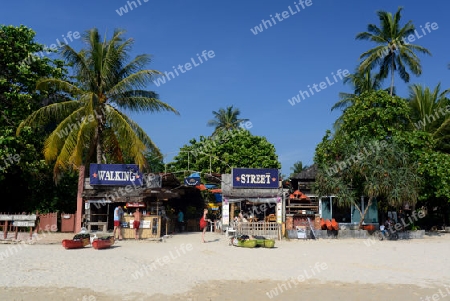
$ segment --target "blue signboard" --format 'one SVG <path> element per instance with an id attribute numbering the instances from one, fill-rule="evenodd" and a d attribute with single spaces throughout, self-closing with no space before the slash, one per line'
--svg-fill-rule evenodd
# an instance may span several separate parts
<path id="1" fill-rule="evenodd" d="M 185 185 L 189 186 L 193 186 L 200 185 L 201 181 L 201 178 L 199 177 L 186 177 L 184 180 Z"/>
<path id="2" fill-rule="evenodd" d="M 104 185 L 125 186 L 129 185 L 138 186 L 142 186 L 143 184 L 144 178 L 142 174 L 139 170 L 138 165 L 134 164 L 90 164 L 90 185 Z"/>
<path id="3" fill-rule="evenodd" d="M 232 173 L 233 182 L 232 183 L 233 188 L 264 188 L 275 189 L 279 187 L 278 173 L 278 169 L 262 169 L 240 168 L 233 168 Z"/>

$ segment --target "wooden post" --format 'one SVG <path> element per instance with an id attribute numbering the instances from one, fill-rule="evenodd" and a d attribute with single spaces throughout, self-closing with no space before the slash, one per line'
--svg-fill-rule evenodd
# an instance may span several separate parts
<path id="1" fill-rule="evenodd" d="M 15 232 L 14 236 L 15 238 L 15 240 L 17 240 L 18 234 L 18 228 L 16 225 L 14 233 Z"/>
<path id="2" fill-rule="evenodd" d="M 6 219 L 4 222 L 4 230 L 3 228 L 4 232 L 4 239 L 8 238 L 7 237 L 8 229 L 7 231 L 8 227 L 8 222 Z"/>
<path id="3" fill-rule="evenodd" d="M 82 216 L 82 208 L 83 202 L 82 195 L 84 188 L 84 184 L 85 166 L 81 165 L 79 168 L 78 188 L 77 197 L 77 208 L 75 222 L 75 233 L 77 233 L 81 231 Z"/>

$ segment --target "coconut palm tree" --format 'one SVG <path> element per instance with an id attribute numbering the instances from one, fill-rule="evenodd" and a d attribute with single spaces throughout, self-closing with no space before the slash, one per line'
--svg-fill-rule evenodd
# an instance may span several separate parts
<path id="1" fill-rule="evenodd" d="M 71 100 L 51 104 L 36 111 L 20 124 L 17 130 L 18 135 L 25 126 L 43 126 L 51 120 L 58 122 L 56 128 L 45 141 L 44 156 L 47 161 L 55 161 L 54 170 L 55 180 L 62 170 L 83 165 L 92 162 L 102 163 L 102 159 L 107 157 L 111 162 L 120 163 L 131 161 L 142 167 L 146 165 L 145 152 L 150 151 L 160 155 L 160 151 L 143 129 L 126 115 L 123 110 L 130 112 L 150 112 L 169 111 L 179 113 L 169 105 L 159 100 L 156 93 L 145 89 L 152 80 L 154 75 L 161 74 L 157 71 L 143 69 L 150 61 L 150 56 L 145 54 L 139 55 L 128 61 L 133 39 L 123 39 L 124 31 L 115 30 L 110 40 L 102 39 L 96 28 L 84 32 L 82 39 L 87 47 L 78 52 L 66 44 L 61 50 L 62 56 L 73 69 L 74 82 L 53 78 L 44 78 L 38 81 L 37 90 L 59 89 L 72 96 Z"/>
<path id="2" fill-rule="evenodd" d="M 408 43 L 405 38 L 415 33 L 415 28 L 411 20 L 402 27 L 400 25 L 402 7 L 399 7 L 394 16 L 390 12 L 382 11 L 378 11 L 377 14 L 380 20 L 380 27 L 374 24 L 369 24 L 366 32 L 361 32 L 356 35 L 356 40 L 367 40 L 377 43 L 377 46 L 365 52 L 360 56 L 361 62 L 359 68 L 360 71 L 371 70 L 379 67 L 378 78 L 383 79 L 391 76 L 390 93 L 393 96 L 394 80 L 394 72 L 398 71 L 400 78 L 406 83 L 410 81 L 410 76 L 406 69 L 408 68 L 414 75 L 419 76 L 422 72 L 420 60 L 415 53 L 431 54 L 426 48 Z"/>
<path id="3" fill-rule="evenodd" d="M 344 78 L 343 83 L 351 85 L 353 89 L 353 93 L 344 93 L 342 92 L 339 94 L 340 100 L 334 104 L 331 110 L 340 109 L 344 109 L 348 107 L 353 104 L 355 97 L 360 95 L 364 92 L 370 92 L 379 90 L 381 87 L 381 83 L 380 79 L 374 76 L 370 69 L 360 73 L 357 69 L 354 73 Z"/>
<path id="4" fill-rule="evenodd" d="M 233 106 L 228 106 L 226 109 L 220 108 L 218 112 L 213 111 L 214 119 L 208 121 L 207 125 L 216 127 L 212 135 L 216 135 L 219 131 L 226 131 L 236 129 L 238 129 L 241 123 L 250 120 L 248 119 L 239 119 L 240 111 L 238 108 L 233 108 Z"/>
<path id="5" fill-rule="evenodd" d="M 338 109 L 340 109 L 344 111 L 353 104 L 357 96 L 358 96 L 365 92 L 371 92 L 379 90 L 381 87 L 381 83 L 380 79 L 374 76 L 370 69 L 360 73 L 358 69 L 354 73 L 344 78 L 343 82 L 352 86 L 353 90 L 353 93 L 345 93 L 343 92 L 339 93 L 340 100 L 333 105 L 331 111 Z M 339 117 L 338 117 L 333 126 L 336 131 L 338 130 L 343 121 L 343 114 Z"/>
<path id="6" fill-rule="evenodd" d="M 411 114 L 411 119 L 416 129 L 427 132 L 433 135 L 434 138 L 441 142 L 450 138 L 450 111 L 446 109 L 450 104 L 450 100 L 446 97 L 450 93 L 450 89 L 441 92 L 441 85 L 439 84 L 432 90 L 428 87 L 424 87 L 418 84 L 414 84 L 409 87 L 410 92 L 409 95 L 409 103 L 412 109 Z"/>

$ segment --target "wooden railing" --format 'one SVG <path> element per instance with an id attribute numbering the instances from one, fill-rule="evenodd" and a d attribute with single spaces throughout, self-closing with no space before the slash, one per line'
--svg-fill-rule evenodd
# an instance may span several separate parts
<path id="1" fill-rule="evenodd" d="M 268 238 L 281 239 L 281 224 L 274 222 L 264 222 L 244 222 L 237 224 L 236 228 L 237 232 L 237 235 L 262 236 Z"/>

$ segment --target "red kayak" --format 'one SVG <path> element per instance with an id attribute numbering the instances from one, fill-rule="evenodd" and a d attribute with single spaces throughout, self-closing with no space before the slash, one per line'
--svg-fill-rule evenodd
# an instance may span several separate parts
<path id="1" fill-rule="evenodd" d="M 67 239 L 62 241 L 62 246 L 66 249 L 73 249 L 82 248 L 88 245 L 89 245 L 90 242 L 88 238 L 86 239 L 81 239 L 69 240 Z"/>
<path id="2" fill-rule="evenodd" d="M 327 226 L 325 221 L 322 217 L 320 220 L 320 229 L 325 230 L 327 229 Z"/>
<path id="3" fill-rule="evenodd" d="M 72 240 L 66 239 L 62 241 L 62 246 L 66 249 L 73 249 L 82 248 L 90 244 L 90 238 L 89 234 L 76 234 Z"/>
<path id="4" fill-rule="evenodd" d="M 339 224 L 335 221 L 334 217 L 331 222 L 331 226 L 332 230 L 337 230 L 335 231 L 339 230 Z"/>
<path id="5" fill-rule="evenodd" d="M 115 241 L 113 236 L 108 237 L 95 239 L 92 243 L 93 248 L 98 250 L 99 249 L 105 249 L 109 248 L 113 245 Z"/>
<path id="6" fill-rule="evenodd" d="M 325 222 L 327 230 L 332 230 L 332 225 L 331 221 L 327 219 Z"/>

